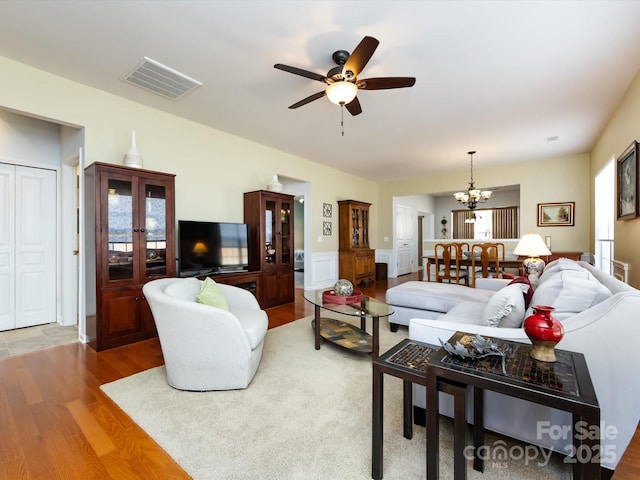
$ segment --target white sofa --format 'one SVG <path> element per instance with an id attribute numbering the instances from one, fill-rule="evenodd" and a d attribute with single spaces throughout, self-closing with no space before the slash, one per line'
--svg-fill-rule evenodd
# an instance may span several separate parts
<path id="1" fill-rule="evenodd" d="M 195 391 L 224 390 L 247 388 L 254 376 L 260 363 L 268 321 L 267 315 L 260 307 L 255 297 L 249 292 L 240 288 L 223 284 L 217 284 L 228 305 L 229 311 L 196 302 L 196 297 L 200 292 L 203 282 L 195 278 L 164 278 L 145 283 L 143 292 L 150 305 L 156 325 L 166 368 L 167 382 L 176 389 Z"/>
<path id="2" fill-rule="evenodd" d="M 637 341 L 640 336 L 640 291 L 596 269 L 588 263 L 561 259 L 548 264 L 534 292 L 530 305 L 549 304 L 557 308 L 554 314 L 563 324 L 565 334 L 557 348 L 584 353 L 598 399 L 603 425 L 609 429 L 603 431 L 601 464 L 608 469 L 614 469 L 632 437 L 640 418 L 640 377 L 634 374 L 634 369 L 640 367 L 640 346 Z M 395 315 L 400 311 L 402 319 L 389 319 L 400 323 L 409 315 L 409 338 L 438 345 L 440 340 L 446 341 L 457 331 L 529 343 L 528 339 L 522 327 L 508 328 L 488 326 L 488 305 L 502 295 L 502 301 L 497 303 L 504 304 L 503 289 L 495 291 L 424 282 L 409 282 L 398 286 L 391 296 L 397 302 L 404 301 L 404 305 L 394 305 Z M 537 422 L 547 422 L 551 425 L 571 425 L 571 417 L 568 413 L 488 391 L 485 398 L 485 426 L 490 430 L 563 453 L 569 453 L 570 438 L 554 438 L 539 431 Z M 441 413 L 452 416 L 452 403 L 448 395 L 441 394 Z M 414 404 L 422 409 L 425 405 L 423 387 L 414 387 Z M 496 280 L 484 284 L 505 285 Z M 471 406 L 468 413 L 468 420 L 472 423 Z M 530 315 L 530 306 L 524 316 Z"/>

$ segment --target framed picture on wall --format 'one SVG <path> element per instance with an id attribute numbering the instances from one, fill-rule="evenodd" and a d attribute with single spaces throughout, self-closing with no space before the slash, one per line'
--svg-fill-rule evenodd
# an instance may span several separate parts
<path id="1" fill-rule="evenodd" d="M 332 216 L 332 204 L 328 203 L 323 203 L 323 216 L 326 217 L 331 218 Z"/>
<path id="2" fill-rule="evenodd" d="M 616 174 L 617 180 L 617 199 L 616 203 L 617 207 L 617 220 L 624 220 L 634 218 L 638 215 L 638 200 L 637 196 L 638 192 L 638 142 L 634 141 L 620 156 L 617 160 L 617 170 Z"/>
<path id="3" fill-rule="evenodd" d="M 561 203 L 542 203 L 538 204 L 538 215 L 537 226 L 574 226 L 574 214 L 575 202 L 563 202 Z"/>

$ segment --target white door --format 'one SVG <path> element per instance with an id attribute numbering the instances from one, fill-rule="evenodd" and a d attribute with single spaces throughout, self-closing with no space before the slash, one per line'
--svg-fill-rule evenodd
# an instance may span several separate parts
<path id="1" fill-rule="evenodd" d="M 407 274 L 412 272 L 413 233 L 412 209 L 409 207 L 398 205 L 396 207 L 396 245 L 398 269 L 397 274 L 400 275 Z"/>
<path id="2" fill-rule="evenodd" d="M 0 221 L 2 228 L 2 251 L 7 257 L 6 264 L 10 267 L 2 270 L 3 280 L 0 284 L 1 289 L 0 298 L 7 301 L 6 316 L 2 311 L 0 330 L 4 330 L 54 322 L 56 318 L 56 243 L 57 239 L 56 222 L 57 205 L 56 196 L 56 171 L 18 166 L 3 165 L 2 176 L 10 184 L 9 177 L 13 177 L 13 187 L 5 186 L 3 190 L 13 189 L 13 195 L 3 193 L 2 217 Z"/>
<path id="3" fill-rule="evenodd" d="M 15 328 L 15 200 L 15 166 L 0 163 L 0 331 Z"/>

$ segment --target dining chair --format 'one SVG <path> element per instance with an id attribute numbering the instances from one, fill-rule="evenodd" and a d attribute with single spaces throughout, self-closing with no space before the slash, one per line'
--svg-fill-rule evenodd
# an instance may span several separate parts
<path id="1" fill-rule="evenodd" d="M 469 247 L 468 243 L 439 243 L 434 246 L 436 271 L 436 281 L 441 283 L 446 280 L 449 284 L 455 281 L 458 285 L 461 279 L 467 287 L 469 284 L 469 274 L 468 269 L 460 265 L 460 261 L 463 257 L 463 253 L 464 249 Z"/>
<path id="2" fill-rule="evenodd" d="M 471 279 L 472 287 L 475 287 L 475 278 L 486 278 L 490 277 L 501 278 L 503 271 L 500 266 L 500 261 L 505 261 L 505 247 L 503 243 L 495 243 L 489 242 L 487 243 L 481 243 L 473 244 L 471 248 L 471 257 L 472 261 L 471 272 Z"/>

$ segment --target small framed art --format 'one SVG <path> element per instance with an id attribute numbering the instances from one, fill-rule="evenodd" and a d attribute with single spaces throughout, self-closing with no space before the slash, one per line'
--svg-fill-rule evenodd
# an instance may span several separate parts
<path id="1" fill-rule="evenodd" d="M 620 156 L 617 160 L 617 199 L 616 203 L 617 207 L 617 220 L 624 220 L 634 218 L 638 215 L 638 200 L 637 196 L 638 192 L 638 142 L 634 141 Z"/>
<path id="2" fill-rule="evenodd" d="M 330 236 L 332 235 L 332 222 L 328 222 L 326 221 L 324 222 L 323 223 L 323 235 Z"/>
<path id="3" fill-rule="evenodd" d="M 575 202 L 562 202 L 560 203 L 542 203 L 538 204 L 538 215 L 537 226 L 574 226 L 574 214 Z"/>
<path id="4" fill-rule="evenodd" d="M 332 216 L 332 204 L 328 203 L 323 203 L 323 216 L 326 217 L 331 218 Z"/>

